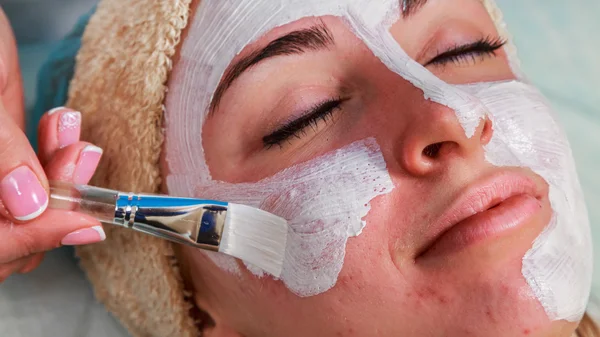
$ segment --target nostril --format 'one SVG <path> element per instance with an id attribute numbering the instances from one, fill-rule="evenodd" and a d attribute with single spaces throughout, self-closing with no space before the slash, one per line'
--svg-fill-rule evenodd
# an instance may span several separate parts
<path id="1" fill-rule="evenodd" d="M 491 120 L 488 118 L 486 118 L 481 135 L 481 141 L 482 145 L 486 145 L 490 142 L 493 135 L 493 126 Z"/>
<path id="2" fill-rule="evenodd" d="M 437 158 L 441 149 L 443 145 L 442 141 L 441 143 L 436 143 L 426 146 L 422 152 L 424 156 L 431 158 Z"/>

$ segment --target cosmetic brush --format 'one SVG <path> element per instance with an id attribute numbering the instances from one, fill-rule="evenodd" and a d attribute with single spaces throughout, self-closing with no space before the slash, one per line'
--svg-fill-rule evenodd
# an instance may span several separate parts
<path id="1" fill-rule="evenodd" d="M 174 242 L 206 250 L 219 252 L 235 257 L 260 268 L 276 277 L 280 276 L 285 253 L 287 234 L 287 220 L 265 211 L 248 206 L 220 201 L 147 194 L 124 193 L 119 191 L 83 185 L 52 181 L 50 185 L 50 196 L 49 207 L 53 209 L 64 209 L 90 215 L 102 223 L 121 226 Z"/>

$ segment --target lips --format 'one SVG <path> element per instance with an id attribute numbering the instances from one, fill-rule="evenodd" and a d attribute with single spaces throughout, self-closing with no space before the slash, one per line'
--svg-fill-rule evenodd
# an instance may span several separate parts
<path id="1" fill-rule="evenodd" d="M 458 250 L 479 242 L 501 236 L 505 233 L 516 229 L 525 224 L 541 210 L 542 198 L 547 195 L 547 185 L 538 177 L 533 177 L 520 173 L 508 171 L 496 174 L 467 189 L 442 215 L 430 228 L 424 244 L 416 258 L 428 255 L 447 253 Z"/>

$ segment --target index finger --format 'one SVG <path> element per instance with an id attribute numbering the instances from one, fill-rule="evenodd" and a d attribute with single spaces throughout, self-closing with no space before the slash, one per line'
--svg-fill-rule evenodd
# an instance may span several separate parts
<path id="1" fill-rule="evenodd" d="M 22 80 L 19 64 L 19 60 L 16 41 L 8 19 L 0 6 L 0 97 L 8 114 L 12 116 L 13 120 L 23 129 L 25 124 L 24 113 L 24 102 Z"/>

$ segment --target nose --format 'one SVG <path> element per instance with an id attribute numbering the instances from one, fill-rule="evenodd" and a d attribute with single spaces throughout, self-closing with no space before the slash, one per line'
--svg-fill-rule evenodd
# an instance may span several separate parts
<path id="1" fill-rule="evenodd" d="M 421 113 L 414 115 L 400 144 L 401 148 L 397 152 L 400 156 L 399 161 L 407 173 L 417 176 L 424 176 L 440 170 L 447 166 L 452 159 L 461 158 L 468 160 L 479 157 L 483 157 L 483 147 L 490 142 L 493 132 L 491 120 L 487 117 L 482 119 L 473 136 L 469 138 L 460 124 L 454 111 L 444 106 L 431 102 L 422 102 L 423 106 L 419 109 Z"/>

